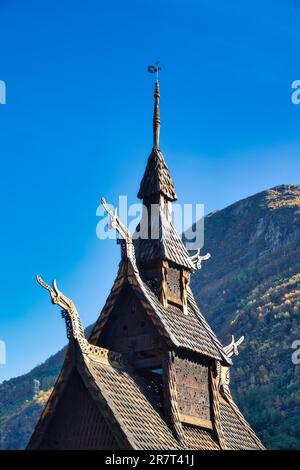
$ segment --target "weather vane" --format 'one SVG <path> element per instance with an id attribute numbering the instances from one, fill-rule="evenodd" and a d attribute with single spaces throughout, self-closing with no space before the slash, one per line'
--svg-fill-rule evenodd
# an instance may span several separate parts
<path id="1" fill-rule="evenodd" d="M 156 60 L 155 65 L 149 65 L 147 71 L 148 69 L 148 72 L 152 74 L 155 73 L 156 73 L 156 80 L 158 80 L 159 73 L 161 70 L 160 63 L 161 62 L 157 61 Z"/>

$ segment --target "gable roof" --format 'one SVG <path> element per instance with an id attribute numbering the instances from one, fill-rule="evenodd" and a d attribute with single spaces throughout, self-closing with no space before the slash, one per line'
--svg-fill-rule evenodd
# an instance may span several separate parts
<path id="1" fill-rule="evenodd" d="M 95 402 L 104 420 L 109 423 L 112 431 L 122 448 L 141 450 L 220 450 L 219 440 L 215 431 L 198 427 L 182 425 L 183 435 L 183 440 L 179 442 L 173 434 L 155 400 L 145 380 L 137 374 L 122 355 L 101 348 L 101 354 L 96 358 L 91 354 L 82 352 L 79 343 L 74 342 L 70 347 L 75 349 L 72 354 L 68 355 L 56 385 L 45 408 L 29 444 L 28 449 L 37 449 L 41 442 L 70 377 L 70 373 L 76 369 L 80 375 L 86 388 Z M 227 449 L 263 449 L 262 445 L 243 417 L 231 398 L 226 395 L 221 396 L 219 392 L 213 398 L 219 402 L 220 413 L 218 418 L 224 437 L 224 444 Z"/>
<path id="2" fill-rule="evenodd" d="M 231 366 L 231 360 L 227 356 L 222 346 L 202 315 L 197 307 L 196 303 L 190 290 L 188 297 L 188 315 L 184 314 L 180 308 L 169 305 L 168 308 L 164 308 L 157 296 L 151 289 L 146 282 L 142 280 L 138 272 L 133 266 L 128 258 L 126 267 L 121 264 L 118 275 L 110 294 L 102 311 L 94 327 L 89 340 L 93 344 L 97 344 L 103 328 L 118 297 L 126 283 L 129 283 L 135 293 L 141 302 L 146 312 L 156 326 L 159 333 L 168 343 L 176 347 L 187 349 L 221 361 Z"/>
<path id="3" fill-rule="evenodd" d="M 180 449 L 179 445 L 165 421 L 156 407 L 146 385 L 140 377 L 128 365 L 120 364 L 103 363 L 89 359 L 83 355 L 81 361 L 81 365 L 80 372 L 84 381 L 88 386 L 93 397 L 96 401 L 101 400 L 105 400 L 119 426 L 129 442 L 132 449 L 141 450 L 149 450 Z"/>
<path id="4" fill-rule="evenodd" d="M 167 220 L 160 212 L 156 217 L 151 217 L 151 227 L 152 233 L 156 233 L 156 227 L 152 227 L 155 223 L 158 224 L 157 230 L 158 238 L 135 238 L 134 243 L 136 258 L 138 262 L 143 264 L 147 262 L 160 259 L 170 261 L 191 271 L 195 271 L 195 266 L 182 240 L 172 222 Z M 140 225 L 139 224 L 136 231 L 140 231 Z"/>

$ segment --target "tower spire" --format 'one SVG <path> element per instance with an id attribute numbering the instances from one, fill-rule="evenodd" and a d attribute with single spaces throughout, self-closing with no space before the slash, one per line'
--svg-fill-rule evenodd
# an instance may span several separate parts
<path id="1" fill-rule="evenodd" d="M 155 90 L 154 94 L 155 102 L 154 106 L 153 125 L 153 147 L 155 148 L 159 148 L 160 127 L 160 114 L 159 103 L 160 93 L 158 77 L 155 82 Z"/>
<path id="2" fill-rule="evenodd" d="M 155 101 L 154 105 L 153 126 L 153 148 L 159 149 L 160 126 L 160 116 L 159 101 L 160 95 L 159 80 L 158 75 L 161 68 L 158 61 L 154 65 L 150 65 L 148 68 L 149 73 L 156 73 L 155 87 L 154 96 Z"/>
<path id="3" fill-rule="evenodd" d="M 154 204 L 159 195 L 163 195 L 168 201 L 175 201 L 177 198 L 174 185 L 168 168 L 159 146 L 160 132 L 160 111 L 159 107 L 160 91 L 158 76 L 158 74 L 161 69 L 158 62 L 148 67 L 148 72 L 156 75 L 154 90 L 154 104 L 153 127 L 153 147 L 147 163 L 146 169 L 139 188 L 138 196 L 140 199 L 147 200 L 150 198 Z"/>

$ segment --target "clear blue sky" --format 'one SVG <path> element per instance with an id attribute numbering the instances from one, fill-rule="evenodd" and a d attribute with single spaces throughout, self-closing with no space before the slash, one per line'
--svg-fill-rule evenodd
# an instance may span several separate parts
<path id="1" fill-rule="evenodd" d="M 0 79 L 7 83 L 7 104 L 0 106 L 1 203 L 0 338 L 7 344 L 7 366 L 0 365 L 0 381 L 27 371 L 66 344 L 65 327 L 57 308 L 51 305 L 48 296 L 36 283 L 34 274 L 39 273 L 47 280 L 56 277 L 62 290 L 74 299 L 85 325 L 95 321 L 113 282 L 119 259 L 119 250 L 112 241 L 98 241 L 95 234 L 97 219 L 95 213 L 102 194 L 115 203 L 119 194 L 125 194 L 134 203 L 151 144 L 151 133 L 153 77 L 146 73 L 147 65 L 159 58 L 163 67 L 161 78 L 162 149 L 171 170 L 181 202 L 203 202 L 207 211 L 220 209 L 237 200 L 267 188 L 284 183 L 299 184 L 300 126 L 300 106 L 291 105 L 291 82 L 300 78 L 299 57 L 300 35 L 300 2 L 289 0 L 187 0 L 133 1 L 65 0 L 61 2 L 33 0 L 0 0 Z"/>

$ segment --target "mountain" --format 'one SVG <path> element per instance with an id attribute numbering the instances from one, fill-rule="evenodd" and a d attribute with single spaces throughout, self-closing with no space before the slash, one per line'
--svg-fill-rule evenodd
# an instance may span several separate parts
<path id="1" fill-rule="evenodd" d="M 45 403 L 45 399 L 51 390 L 62 365 L 65 353 L 65 348 L 56 354 L 50 357 L 49 359 L 26 374 L 3 382 L 0 386 L 0 449 L 22 449 L 26 446 Z M 33 383 L 34 379 L 39 380 L 41 393 L 37 400 L 33 399 Z"/>
<path id="2" fill-rule="evenodd" d="M 273 448 L 300 449 L 300 366 L 295 366 L 292 362 L 292 344 L 294 340 L 300 340 L 300 186 L 283 185 L 260 193 L 236 203 L 222 210 L 208 215 L 205 219 L 205 240 L 203 252 L 210 252 L 213 256 L 192 278 L 191 284 L 200 307 L 211 325 L 226 345 L 233 333 L 237 339 L 242 335 L 246 336 L 244 343 L 240 348 L 240 354 L 234 360 L 234 366 L 231 373 L 231 381 L 233 393 L 243 412 L 267 447 Z"/>
<path id="3" fill-rule="evenodd" d="M 210 324 L 226 345 L 234 334 L 237 340 L 242 334 L 246 337 L 239 349 L 241 353 L 234 358 L 234 366 L 231 373 L 231 387 L 236 400 L 246 417 L 268 448 L 300 449 L 300 366 L 292 363 L 292 342 L 300 338 L 300 186 L 284 185 L 264 191 L 205 217 L 205 243 L 203 253 L 210 252 L 213 256 L 203 264 L 203 268 L 192 276 L 191 284 L 198 302 Z M 24 448 L 54 383 L 63 361 L 65 350 L 61 351 L 27 374 L 0 384 L 0 449 Z M 41 391 L 37 399 L 33 399 L 33 379 L 39 379 Z"/>

